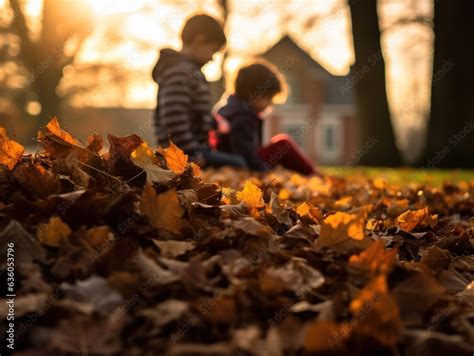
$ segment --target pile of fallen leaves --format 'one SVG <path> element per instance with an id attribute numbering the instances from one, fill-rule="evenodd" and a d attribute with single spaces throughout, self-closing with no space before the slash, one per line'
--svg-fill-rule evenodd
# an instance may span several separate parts
<path id="1" fill-rule="evenodd" d="M 61 128 L 55 118 L 37 135 L 42 149 L 34 155 L 25 155 L 22 146 L 8 138 L 4 129 L 0 129 L 0 246 L 2 257 L 2 296 L 6 296 L 5 269 L 7 244 L 14 243 L 15 267 L 15 348 L 18 355 L 103 354 L 143 355 L 175 354 L 230 355 L 352 354 L 423 355 L 471 355 L 474 349 L 474 247 L 474 182 L 447 184 L 440 188 L 421 186 L 396 186 L 383 180 L 304 177 L 280 169 L 263 176 L 229 169 L 200 171 L 175 144 L 154 151 L 137 135 L 125 137 L 108 136 L 107 151 L 100 135 L 94 134 L 84 144 Z M 3 299 L 0 308 L 5 316 L 7 305 Z M 6 335 L 6 323 L 2 319 L 1 334 Z"/>

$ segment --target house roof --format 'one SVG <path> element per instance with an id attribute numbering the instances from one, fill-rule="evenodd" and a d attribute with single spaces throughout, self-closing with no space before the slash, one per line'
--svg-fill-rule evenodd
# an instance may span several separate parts
<path id="1" fill-rule="evenodd" d="M 293 53 L 298 57 L 298 59 L 304 62 L 310 70 L 309 74 L 313 74 L 313 78 L 318 78 L 324 82 L 324 102 L 328 104 L 353 104 L 352 86 L 350 84 L 349 75 L 340 76 L 332 74 L 321 65 L 307 52 L 300 47 L 296 43 L 289 35 L 285 35 L 277 42 L 260 56 L 270 61 L 274 60 L 279 61 L 282 51 Z M 311 75 L 307 78 L 310 79 Z"/>
<path id="2" fill-rule="evenodd" d="M 291 51 L 291 52 L 296 54 L 299 58 L 303 60 L 313 68 L 326 74 L 330 76 L 335 76 L 330 73 L 312 57 L 309 53 L 304 50 L 287 34 L 282 36 L 278 42 L 277 42 L 271 47 L 260 55 L 264 58 L 273 56 L 272 54 L 284 48 Z"/>

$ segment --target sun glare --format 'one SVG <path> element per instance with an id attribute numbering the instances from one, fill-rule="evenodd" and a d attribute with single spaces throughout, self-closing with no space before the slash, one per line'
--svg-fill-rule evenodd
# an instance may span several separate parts
<path id="1" fill-rule="evenodd" d="M 138 9 L 143 6 L 146 0 L 136 0 L 132 1 L 128 0 L 86 0 L 96 16 L 98 17 L 117 14 L 130 12 Z"/>

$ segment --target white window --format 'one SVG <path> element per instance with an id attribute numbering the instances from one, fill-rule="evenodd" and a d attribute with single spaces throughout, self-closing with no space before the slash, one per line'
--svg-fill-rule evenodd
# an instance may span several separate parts
<path id="1" fill-rule="evenodd" d="M 336 164 L 341 162 L 344 148 L 343 134 L 344 126 L 341 118 L 335 115 L 331 115 L 327 114 L 322 116 L 316 126 L 316 149 L 319 160 L 321 163 L 332 164 Z"/>

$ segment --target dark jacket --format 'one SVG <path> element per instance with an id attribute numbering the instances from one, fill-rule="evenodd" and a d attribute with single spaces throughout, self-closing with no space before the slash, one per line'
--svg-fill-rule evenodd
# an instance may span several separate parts
<path id="1" fill-rule="evenodd" d="M 173 142 L 187 153 L 192 154 L 196 149 L 206 147 L 208 143 L 208 133 L 212 125 L 210 88 L 198 64 L 180 53 L 171 49 L 162 49 L 159 58 L 153 70 L 152 76 L 159 86 L 157 101 L 157 107 L 155 111 L 155 125 L 158 144 L 167 147 L 169 137 Z"/>
<path id="2" fill-rule="evenodd" d="M 263 122 L 258 116 L 256 112 L 252 110 L 248 104 L 246 104 L 234 95 L 230 95 L 225 105 L 218 110 L 218 114 L 226 119 L 230 124 L 231 128 L 230 133 L 219 136 L 217 148 L 221 151 L 241 155 L 246 161 L 247 165 L 251 170 L 264 171 L 266 170 L 263 162 L 256 153 L 262 144 L 262 130 Z"/>

